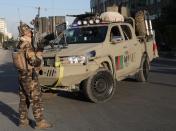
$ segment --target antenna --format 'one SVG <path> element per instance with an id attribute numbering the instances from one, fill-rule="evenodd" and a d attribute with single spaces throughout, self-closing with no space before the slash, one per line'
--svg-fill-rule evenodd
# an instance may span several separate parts
<path id="1" fill-rule="evenodd" d="M 40 7 L 36 7 L 36 8 L 38 12 L 35 18 L 35 22 L 34 25 L 35 31 L 39 31 L 39 22 L 40 12 L 41 8 Z"/>
<path id="2" fill-rule="evenodd" d="M 21 9 L 17 8 L 17 12 L 19 19 L 19 21 L 21 21 L 21 17 L 20 10 Z"/>
<path id="3" fill-rule="evenodd" d="M 54 16 L 53 14 L 53 30 L 55 37 L 56 35 L 56 21 L 55 8 L 55 0 L 52 0 L 52 4 L 53 12 Z"/>
<path id="4" fill-rule="evenodd" d="M 38 15 L 37 17 L 41 16 L 40 15 L 40 9 L 42 8 L 38 7 L 37 8 L 38 12 L 37 16 Z"/>
<path id="5" fill-rule="evenodd" d="M 40 7 L 36 7 L 37 11 L 38 11 L 36 16 L 35 17 L 34 24 L 33 22 L 34 26 L 34 30 L 33 37 L 34 35 L 33 40 L 33 45 L 34 49 L 37 49 L 38 48 L 39 36 L 39 23 L 40 11 Z"/>

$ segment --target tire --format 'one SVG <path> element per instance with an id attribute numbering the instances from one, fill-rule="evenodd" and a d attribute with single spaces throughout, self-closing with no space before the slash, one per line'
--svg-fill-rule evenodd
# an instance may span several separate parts
<path id="1" fill-rule="evenodd" d="M 86 80 L 83 85 L 83 91 L 85 95 L 91 102 L 98 103 L 102 103 L 106 102 L 111 99 L 114 94 L 115 90 L 115 86 L 116 84 L 113 76 L 111 72 L 107 69 L 102 68 L 102 69 L 97 70 L 97 72 Z"/>
<path id="2" fill-rule="evenodd" d="M 148 80 L 150 69 L 150 65 L 147 55 L 144 55 L 141 61 L 141 65 L 140 70 L 136 75 L 136 77 L 137 81 L 142 82 L 146 82 Z"/>

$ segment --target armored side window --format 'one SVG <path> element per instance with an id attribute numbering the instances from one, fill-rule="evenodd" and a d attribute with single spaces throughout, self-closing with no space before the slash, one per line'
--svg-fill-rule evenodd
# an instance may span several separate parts
<path id="1" fill-rule="evenodd" d="M 115 27 L 112 27 L 110 35 L 110 41 L 114 41 L 112 40 L 118 41 L 122 40 L 122 35 L 121 34 L 118 26 L 113 26 Z"/>
<path id="2" fill-rule="evenodd" d="M 122 30 L 125 38 L 125 40 L 129 40 L 132 39 L 132 33 L 130 28 L 128 27 L 130 26 L 125 25 L 121 25 Z"/>

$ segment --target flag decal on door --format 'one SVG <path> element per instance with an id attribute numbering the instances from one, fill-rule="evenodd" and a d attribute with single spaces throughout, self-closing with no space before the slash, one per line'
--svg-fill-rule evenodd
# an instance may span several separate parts
<path id="1" fill-rule="evenodd" d="M 135 53 L 131 54 L 130 54 L 122 56 L 116 56 L 115 59 L 116 70 L 119 70 L 125 68 L 123 67 L 128 67 L 130 63 L 133 63 L 135 58 Z"/>
<path id="2" fill-rule="evenodd" d="M 118 70 L 123 69 L 124 63 L 123 58 L 124 60 L 123 56 L 117 56 L 115 59 L 116 66 L 116 70 Z"/>

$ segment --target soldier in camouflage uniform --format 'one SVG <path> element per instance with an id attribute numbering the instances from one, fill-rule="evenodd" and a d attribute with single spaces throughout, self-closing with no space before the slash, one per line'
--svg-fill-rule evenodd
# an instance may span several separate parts
<path id="1" fill-rule="evenodd" d="M 29 122 L 28 117 L 28 111 L 31 103 L 32 106 L 33 114 L 36 121 L 36 127 L 39 128 L 48 128 L 52 126 L 48 123 L 46 121 L 44 118 L 43 114 L 43 110 L 41 98 L 41 90 L 38 82 L 37 73 L 37 68 L 39 68 L 41 63 L 41 61 L 37 56 L 37 52 L 36 54 L 32 45 L 32 33 L 33 35 L 31 28 L 27 25 L 23 23 L 21 23 L 19 27 L 20 37 L 20 41 L 17 47 L 18 47 L 18 51 L 20 51 L 24 52 L 25 56 L 26 68 L 27 69 L 19 70 L 19 80 L 20 86 L 19 93 L 20 97 L 19 112 L 20 117 L 19 124 L 20 127 L 24 127 L 28 126 Z"/>

